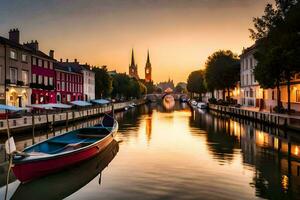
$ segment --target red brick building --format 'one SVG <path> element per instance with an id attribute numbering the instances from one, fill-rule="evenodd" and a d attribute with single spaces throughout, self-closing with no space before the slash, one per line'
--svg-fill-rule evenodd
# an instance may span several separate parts
<path id="1" fill-rule="evenodd" d="M 31 99 L 31 104 L 39 104 L 56 103 L 56 95 L 54 83 L 55 77 L 54 63 L 56 62 L 53 57 L 54 57 L 54 52 L 52 49 L 48 55 L 39 50 L 39 45 L 37 41 L 32 41 L 29 43 L 25 43 L 24 45 L 32 50 L 31 65 L 31 82 L 30 86 L 32 90 Z"/>
<path id="2" fill-rule="evenodd" d="M 59 62 L 55 63 L 54 67 L 55 71 L 55 77 L 56 95 L 56 99 L 57 103 L 67 103 L 71 101 L 79 100 L 83 100 L 83 75 L 81 72 L 81 68 L 76 59 L 75 62 L 68 62 L 67 58 L 66 62 Z"/>

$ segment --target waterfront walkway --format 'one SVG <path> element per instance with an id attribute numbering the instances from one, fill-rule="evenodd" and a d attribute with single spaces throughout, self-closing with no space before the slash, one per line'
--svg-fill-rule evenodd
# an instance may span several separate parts
<path id="1" fill-rule="evenodd" d="M 14 132 L 22 131 L 35 128 L 39 128 L 50 124 L 52 125 L 67 124 L 70 122 L 82 119 L 89 117 L 97 116 L 106 113 L 111 112 L 112 108 L 112 105 L 100 106 L 91 106 L 87 108 L 69 109 L 68 110 L 45 113 L 32 115 L 27 115 L 17 118 L 9 119 L 9 126 L 11 131 Z M 118 111 L 124 109 L 133 103 L 140 105 L 146 102 L 143 100 L 134 100 L 126 102 L 118 103 L 114 103 L 114 110 Z M 0 120 L 0 136 L 6 134 L 7 124 L 6 120 Z"/>
<path id="2" fill-rule="evenodd" d="M 293 129 L 299 131 L 300 129 L 300 116 L 298 115 L 292 115 L 284 114 L 272 113 L 266 110 L 260 111 L 258 111 L 260 110 L 255 108 L 243 107 L 239 108 L 230 106 L 226 106 L 211 104 L 209 104 L 209 108 L 214 111 L 216 111 L 222 113 L 236 116 L 253 120 L 260 121 L 260 122 L 281 127 Z"/>

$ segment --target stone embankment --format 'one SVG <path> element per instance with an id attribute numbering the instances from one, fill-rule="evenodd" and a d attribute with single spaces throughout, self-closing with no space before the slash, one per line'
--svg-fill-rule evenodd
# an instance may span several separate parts
<path id="1" fill-rule="evenodd" d="M 31 129 L 44 127 L 47 125 L 55 126 L 65 124 L 67 125 L 73 121 L 84 119 L 90 117 L 94 117 L 99 116 L 105 113 L 111 112 L 112 108 L 112 105 L 105 106 L 94 106 L 86 108 L 71 109 L 60 111 L 50 111 L 46 113 L 30 115 L 26 115 L 18 118 L 9 119 L 9 126 L 12 133 Z M 134 103 L 137 105 L 145 104 L 145 100 L 135 100 L 126 102 L 118 103 L 114 103 L 114 110 L 116 111 L 121 110 L 127 108 Z M 0 120 L 0 136 L 6 134 L 7 124 L 6 120 Z"/>

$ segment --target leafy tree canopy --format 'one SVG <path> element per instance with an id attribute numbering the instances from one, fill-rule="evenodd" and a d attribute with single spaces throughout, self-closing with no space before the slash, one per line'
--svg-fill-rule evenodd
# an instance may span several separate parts
<path id="1" fill-rule="evenodd" d="M 192 93 L 195 93 L 200 94 L 206 92 L 206 87 L 204 79 L 204 71 L 202 70 L 196 70 L 198 71 L 193 71 L 189 76 L 187 82 L 187 90 Z"/>
<path id="2" fill-rule="evenodd" d="M 233 88 L 239 80 L 240 78 L 239 74 L 240 68 L 239 60 L 238 57 L 229 50 L 223 51 L 225 50 L 221 50 L 214 53 L 210 56 L 208 58 L 206 65 L 205 77 L 207 85 L 208 90 L 212 91 L 212 90 L 216 89 L 221 90 L 231 88 Z"/>
<path id="3" fill-rule="evenodd" d="M 91 70 L 95 73 L 95 97 L 98 98 L 102 98 L 110 96 L 110 95 L 112 91 L 112 79 L 108 73 L 107 70 L 106 66 L 104 66 L 100 68 L 99 67 L 95 67 Z"/>

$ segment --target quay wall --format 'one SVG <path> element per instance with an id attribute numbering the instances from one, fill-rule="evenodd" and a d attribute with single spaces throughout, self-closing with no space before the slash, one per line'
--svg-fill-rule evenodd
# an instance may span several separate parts
<path id="1" fill-rule="evenodd" d="M 238 117 L 256 121 L 266 124 L 279 127 L 280 128 L 286 128 L 298 131 L 300 131 L 300 116 L 296 116 L 284 114 L 271 113 L 265 112 L 256 111 L 248 110 L 241 108 L 211 104 L 209 104 L 209 109 L 217 112 L 221 114 L 225 114 Z"/>
<path id="2" fill-rule="evenodd" d="M 112 105 L 108 105 L 106 106 L 94 106 L 86 108 L 82 108 L 67 110 L 60 112 L 51 112 L 48 114 L 39 114 L 24 116 L 17 118 L 9 119 L 9 127 L 12 133 L 26 130 L 33 129 L 33 123 L 35 128 L 40 128 L 50 124 L 53 126 L 57 125 L 66 124 L 66 125 L 70 122 L 82 119 L 89 117 L 95 117 L 101 115 L 105 113 L 111 112 L 112 108 Z M 145 103 L 145 100 L 141 99 L 142 100 L 134 100 L 126 102 L 118 103 L 114 103 L 114 110 L 116 111 L 124 109 L 133 103 L 140 105 Z M 7 128 L 7 120 L 0 120 L 0 136 L 6 136 Z"/>

